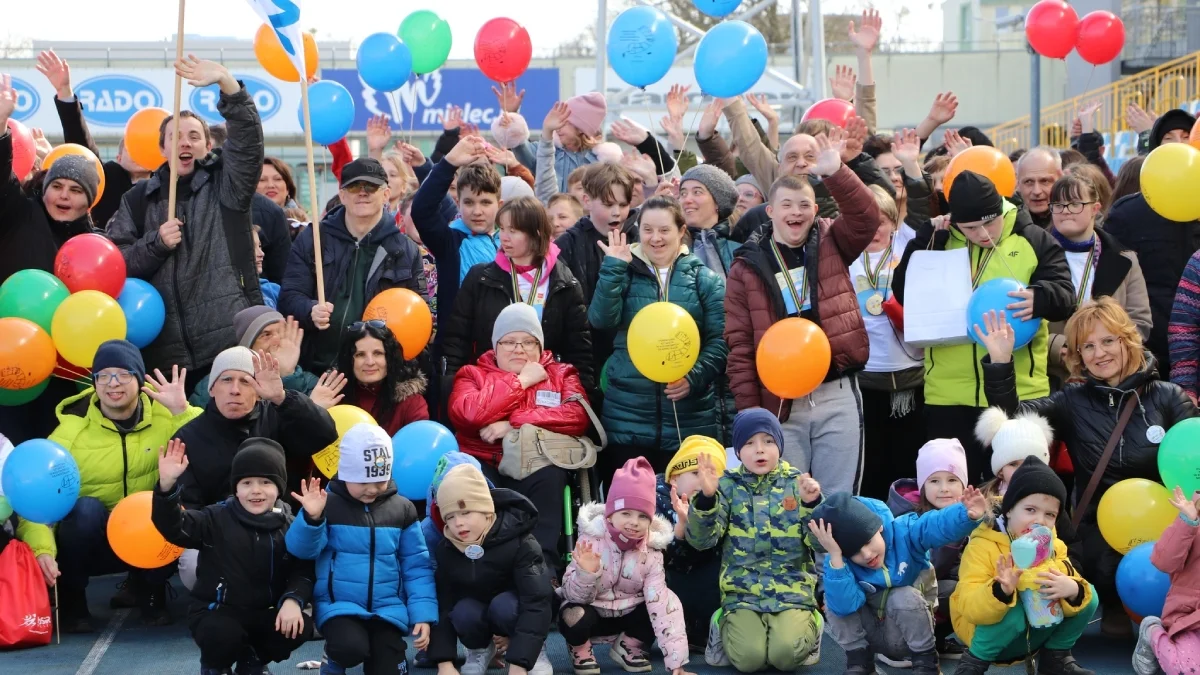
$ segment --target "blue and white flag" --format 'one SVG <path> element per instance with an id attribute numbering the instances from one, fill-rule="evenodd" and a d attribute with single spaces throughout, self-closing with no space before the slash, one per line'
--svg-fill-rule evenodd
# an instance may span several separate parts
<path id="1" fill-rule="evenodd" d="M 300 26 L 300 0 L 246 0 L 264 22 L 268 23 L 272 26 L 284 49 L 299 73 L 302 77 L 306 72 L 302 34 Z"/>

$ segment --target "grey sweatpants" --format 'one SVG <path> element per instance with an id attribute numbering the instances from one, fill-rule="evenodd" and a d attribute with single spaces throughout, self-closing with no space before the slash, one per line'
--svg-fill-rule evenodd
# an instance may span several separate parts
<path id="1" fill-rule="evenodd" d="M 864 453 L 864 428 L 862 399 L 855 374 L 823 383 L 809 397 L 793 400 L 789 420 L 782 424 L 784 439 L 783 459 L 802 472 L 810 473 L 820 484 L 825 495 L 843 491 L 858 494 L 861 484 Z"/>
<path id="2" fill-rule="evenodd" d="M 930 651 L 935 647 L 932 616 L 926 599 L 919 590 L 911 586 L 904 586 L 881 591 L 867 596 L 867 602 L 854 614 L 842 617 L 828 611 L 826 618 L 828 631 L 845 651 L 868 648 L 875 653 L 896 659 L 904 658 L 914 653 Z M 880 619 L 880 607 L 886 601 L 886 606 Z"/>

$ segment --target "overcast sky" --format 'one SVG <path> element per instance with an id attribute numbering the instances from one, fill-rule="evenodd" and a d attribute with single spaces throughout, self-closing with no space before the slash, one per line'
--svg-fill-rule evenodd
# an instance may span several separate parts
<path id="1" fill-rule="evenodd" d="M 332 0 L 302 0 L 302 27 L 318 29 L 318 38 L 360 41 L 365 35 L 382 30 L 395 31 L 406 14 L 418 9 L 432 9 L 449 21 L 455 38 L 451 58 L 471 58 L 473 37 L 485 21 L 496 16 L 508 16 L 528 28 L 536 53 L 544 54 L 586 29 L 596 18 L 598 4 L 593 0 Z M 157 41 L 172 36 L 176 25 L 177 3 L 170 0 L 55 0 L 49 5 L 36 2 L 5 2 L 0 37 L 51 40 Z M 190 0 L 187 4 L 186 31 L 191 34 L 251 39 L 260 22 L 245 0 Z M 916 40 L 938 40 L 941 33 L 941 0 L 878 0 L 868 3 L 880 9 L 885 21 L 895 18 L 904 6 L 911 12 L 902 30 L 906 38 Z M 823 10 L 827 13 L 859 8 L 869 4 L 864 0 L 825 0 Z M 885 37 L 895 28 L 885 24 Z M 615 7 L 620 0 L 610 0 L 610 7 Z M 54 15 L 47 16 L 49 6 Z"/>

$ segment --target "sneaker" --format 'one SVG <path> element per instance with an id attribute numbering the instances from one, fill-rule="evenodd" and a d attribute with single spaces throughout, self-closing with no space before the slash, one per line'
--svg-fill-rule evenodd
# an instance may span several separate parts
<path id="1" fill-rule="evenodd" d="M 272 675 L 267 665 L 258 659 L 242 661 L 238 663 L 233 671 L 235 675 Z"/>
<path id="2" fill-rule="evenodd" d="M 902 658 L 894 659 L 882 654 L 877 654 L 875 659 L 893 668 L 906 669 L 911 669 L 913 664 L 910 658 Z"/>
<path id="3" fill-rule="evenodd" d="M 619 663 L 626 672 L 649 672 L 653 669 L 646 652 L 642 647 L 640 642 L 623 635 L 618 637 L 610 652 L 610 656 Z"/>
<path id="4" fill-rule="evenodd" d="M 846 662 L 845 675 L 875 675 L 879 672 L 875 664 L 875 659 L 872 653 L 866 649 L 854 649 L 846 652 Z"/>
<path id="5" fill-rule="evenodd" d="M 595 658 L 593 652 L 590 642 L 585 642 L 583 645 L 570 647 L 575 675 L 599 675 L 601 671 L 600 667 Z"/>
<path id="6" fill-rule="evenodd" d="M 344 667 L 329 659 L 327 653 L 323 651 L 320 666 L 319 675 L 345 675 L 346 671 Z"/>
<path id="7" fill-rule="evenodd" d="M 168 595 L 173 597 L 174 593 L 169 584 L 164 582 L 147 588 L 145 594 L 141 599 L 141 611 L 143 623 L 153 626 L 166 626 L 171 624 L 173 620 L 167 607 Z"/>
<path id="8" fill-rule="evenodd" d="M 533 668 L 529 671 L 530 675 L 553 675 L 554 668 L 548 657 L 545 648 L 543 647 Z"/>
<path id="9" fill-rule="evenodd" d="M 1150 641 L 1153 628 L 1161 626 L 1161 618 L 1152 616 L 1147 616 L 1140 625 L 1138 635 L 1138 641 L 1132 657 L 1132 665 L 1136 675 L 1155 675 L 1162 672 Z"/>
<path id="10" fill-rule="evenodd" d="M 466 649 L 466 660 L 460 671 L 461 675 L 484 675 L 488 669 L 496 652 L 495 644 L 489 643 L 487 647 L 482 649 Z"/>
<path id="11" fill-rule="evenodd" d="M 137 581 L 134 576 L 130 572 L 123 581 L 116 585 L 118 590 L 110 599 L 109 606 L 113 609 L 130 609 L 140 607 L 140 596 Z"/>
<path id="12" fill-rule="evenodd" d="M 723 643 L 720 632 L 720 609 L 714 614 L 709 626 L 708 637 L 704 654 L 705 662 L 709 665 L 715 667 L 729 667 L 730 661 L 724 650 Z"/>
<path id="13" fill-rule="evenodd" d="M 948 637 L 937 644 L 937 652 L 942 659 L 947 659 L 956 660 L 961 658 L 966 649 L 963 645 L 954 638 Z"/>
<path id="14" fill-rule="evenodd" d="M 918 653 L 911 654 L 911 660 L 913 664 L 913 671 L 914 675 L 941 675 L 939 664 L 939 655 L 935 649 L 931 649 L 927 651 Z"/>
<path id="15" fill-rule="evenodd" d="M 1037 672 L 1041 675 L 1095 675 L 1094 671 L 1084 668 L 1077 663 L 1070 650 L 1056 650 L 1042 649 L 1039 654 Z"/>
<path id="16" fill-rule="evenodd" d="M 823 616 L 819 613 L 814 613 L 817 624 L 817 641 L 814 649 L 801 663 L 802 666 L 810 666 L 817 665 L 820 661 L 822 637 L 823 633 Z"/>
<path id="17" fill-rule="evenodd" d="M 436 668 L 437 664 L 432 663 L 429 659 L 426 650 L 418 650 L 415 655 L 414 660 L 414 666 L 418 668 Z"/>

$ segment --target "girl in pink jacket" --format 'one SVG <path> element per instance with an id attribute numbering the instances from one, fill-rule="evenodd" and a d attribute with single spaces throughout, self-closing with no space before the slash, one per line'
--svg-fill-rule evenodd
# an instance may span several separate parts
<path id="1" fill-rule="evenodd" d="M 688 660 L 688 646 L 682 607 L 676 595 L 667 587 L 662 552 L 673 539 L 673 528 L 665 518 L 656 515 L 655 473 L 645 457 L 632 458 L 614 474 L 605 504 L 591 503 L 581 507 L 577 521 L 581 535 L 558 592 L 563 603 L 559 620 L 559 631 L 571 648 L 575 675 L 597 675 L 601 672 L 592 652 L 591 637 L 617 636 L 610 655 L 628 672 L 649 672 L 652 668 L 648 655 L 649 646 L 657 638 L 666 666 L 675 675 L 692 675 L 683 669 Z"/>
<path id="2" fill-rule="evenodd" d="M 1162 617 L 1146 617 L 1141 624 L 1138 641 L 1133 657 L 1133 669 L 1140 675 L 1154 675 L 1165 671 L 1169 675 L 1200 672 L 1200 535 L 1200 489 L 1188 499 L 1177 485 L 1171 503 L 1179 509 L 1181 515 L 1166 530 L 1154 545 L 1151 561 L 1154 566 L 1170 576 L 1170 589 L 1166 598 Z"/>

